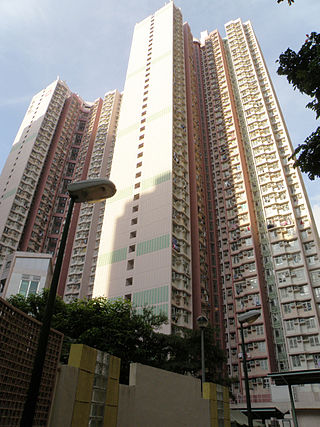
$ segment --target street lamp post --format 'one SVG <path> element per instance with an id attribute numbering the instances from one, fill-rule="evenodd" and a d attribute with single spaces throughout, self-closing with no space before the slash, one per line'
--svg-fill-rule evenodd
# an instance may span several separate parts
<path id="1" fill-rule="evenodd" d="M 247 367 L 247 362 L 244 337 L 243 323 L 247 323 L 250 324 L 254 322 L 262 313 L 258 310 L 251 310 L 249 311 L 238 315 L 238 320 L 240 324 L 241 340 L 242 349 L 243 367 L 245 382 L 246 397 L 247 411 L 248 423 L 249 427 L 253 427 L 253 418 L 252 414 L 250 394 L 248 374 Z"/>
<path id="2" fill-rule="evenodd" d="M 32 427 L 40 386 L 48 342 L 56 295 L 67 238 L 73 210 L 74 203 L 80 203 L 84 202 L 93 203 L 101 201 L 113 196 L 116 192 L 116 187 L 109 179 L 92 179 L 73 183 L 68 186 L 68 192 L 70 197 L 70 201 L 55 266 L 52 279 L 47 302 L 39 336 L 38 344 L 28 391 L 20 423 L 20 427 Z"/>
<path id="3" fill-rule="evenodd" d="M 208 325 L 208 320 L 206 316 L 202 315 L 200 315 L 197 319 L 197 324 L 200 329 L 201 333 L 201 360 L 202 380 L 202 388 L 205 381 L 205 359 L 204 340 L 204 330 Z"/>

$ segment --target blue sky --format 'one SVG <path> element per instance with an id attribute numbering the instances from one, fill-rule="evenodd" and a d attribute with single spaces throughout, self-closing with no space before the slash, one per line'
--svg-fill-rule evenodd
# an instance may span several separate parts
<path id="1" fill-rule="evenodd" d="M 134 2 L 127 0 L 25 0 L 0 0 L 0 63 L 1 69 L 0 92 L 0 147 L 1 151 L 0 166 L 1 170 L 32 96 L 59 76 L 66 81 L 70 89 L 89 101 L 102 97 L 104 93 L 115 88 L 122 90 L 124 83 L 134 25 L 164 5 L 164 0 L 141 0 Z M 224 36 L 224 24 L 230 20 L 240 17 L 244 22 L 250 18 L 259 41 L 277 93 L 294 147 L 317 127 L 313 112 L 305 109 L 308 98 L 293 90 L 284 77 L 277 76 L 276 72 L 277 66 L 275 62 L 281 53 L 289 47 L 297 51 L 305 39 L 305 35 L 313 31 L 319 31 L 320 0 L 296 0 L 294 5 L 289 7 L 285 2 L 278 5 L 275 0 L 176 0 L 175 4 L 182 9 L 184 20 L 189 22 L 194 37 L 200 37 L 200 32 L 204 30 L 212 31 L 217 28 Z M 318 181 L 310 182 L 306 177 L 305 182 L 315 216 L 320 219 L 320 194 Z"/>

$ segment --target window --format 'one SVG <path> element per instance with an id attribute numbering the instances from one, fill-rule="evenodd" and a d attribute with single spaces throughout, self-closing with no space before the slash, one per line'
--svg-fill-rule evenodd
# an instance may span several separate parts
<path id="1" fill-rule="evenodd" d="M 37 293 L 39 284 L 40 282 L 37 280 L 30 280 L 22 279 L 20 283 L 19 294 L 24 296 L 26 297 L 30 295 L 35 294 Z"/>
<path id="2" fill-rule="evenodd" d="M 138 232 L 134 231 L 130 233 L 130 238 L 135 238 L 137 233 Z"/>
<path id="3" fill-rule="evenodd" d="M 139 178 L 141 176 L 141 172 L 137 172 L 139 173 L 136 173 L 135 178 Z"/>
<path id="4" fill-rule="evenodd" d="M 133 218 L 131 221 L 131 225 L 133 225 L 137 224 L 138 220 L 138 218 Z"/>
<path id="5" fill-rule="evenodd" d="M 141 167 L 142 166 L 142 162 L 140 162 L 136 164 L 136 168 Z"/>
<path id="6" fill-rule="evenodd" d="M 300 319 L 300 323 L 301 323 L 305 320 L 305 323 L 308 329 L 310 328 L 314 328 L 316 327 L 315 318 L 307 318 L 309 319 Z"/>
<path id="7" fill-rule="evenodd" d="M 126 279 L 125 285 L 128 286 L 132 286 L 133 284 L 133 279 L 134 278 L 130 277 Z"/>
<path id="8" fill-rule="evenodd" d="M 144 139 L 144 134 L 140 136 L 139 139 L 140 140 Z"/>
<path id="9" fill-rule="evenodd" d="M 312 335 L 314 336 L 309 336 L 309 342 L 311 346 L 318 346 L 319 344 L 319 339 L 318 335 Z"/>
<path id="10" fill-rule="evenodd" d="M 134 260 L 132 259 L 130 260 L 128 260 L 127 263 L 127 270 L 132 270 L 134 267 Z"/>
<path id="11" fill-rule="evenodd" d="M 300 367 L 301 365 L 300 355 L 294 355 L 296 356 L 291 356 L 292 364 L 293 367 Z"/>
<path id="12" fill-rule="evenodd" d="M 135 194 L 134 196 L 134 200 L 138 200 L 140 198 L 140 194 Z"/>
<path id="13" fill-rule="evenodd" d="M 286 329 L 289 331 L 291 331 L 295 329 L 295 319 L 289 319 L 291 320 L 287 320 L 285 323 L 286 325 Z"/>
<path id="14" fill-rule="evenodd" d="M 290 290 L 292 294 L 292 292 L 291 287 L 287 287 L 285 288 L 280 288 L 280 295 L 282 298 L 286 298 L 290 296 Z"/>
<path id="15" fill-rule="evenodd" d="M 293 338 L 288 338 L 289 348 L 297 348 L 298 346 L 298 342 L 297 337 L 291 337 Z"/>
<path id="16" fill-rule="evenodd" d="M 85 128 L 86 122 L 84 121 L 80 121 L 78 125 L 78 131 L 83 131 Z"/>
<path id="17" fill-rule="evenodd" d="M 312 309 L 311 302 L 304 302 L 302 303 L 304 310 L 305 311 L 311 311 Z"/>
<path id="18" fill-rule="evenodd" d="M 259 335 L 264 335 L 264 330 L 263 325 L 257 325 L 256 328 L 256 334 Z"/>
<path id="19" fill-rule="evenodd" d="M 131 252 L 135 252 L 135 249 L 136 245 L 130 245 L 129 248 L 129 254 Z"/>
<path id="20" fill-rule="evenodd" d="M 259 359 L 260 367 L 261 369 L 268 370 L 268 363 L 267 359 L 261 359 L 260 361 Z"/>
<path id="21" fill-rule="evenodd" d="M 309 293 L 309 287 L 306 285 L 302 286 L 301 287 L 300 285 L 299 290 L 300 295 L 308 295 Z"/>
<path id="22" fill-rule="evenodd" d="M 131 301 L 131 299 L 132 295 L 130 294 L 126 294 L 124 297 L 125 300 L 130 301 Z"/>
<path id="23" fill-rule="evenodd" d="M 136 205 L 132 207 L 132 212 L 137 212 L 139 208 L 139 207 L 140 206 Z"/>
<path id="24" fill-rule="evenodd" d="M 283 304 L 284 313 L 289 314 L 287 313 L 291 313 L 291 305 L 290 303 L 288 304 Z"/>
<path id="25" fill-rule="evenodd" d="M 277 256 L 276 258 L 275 256 L 275 261 L 276 265 L 281 265 L 283 262 L 283 257 L 281 256 Z"/>

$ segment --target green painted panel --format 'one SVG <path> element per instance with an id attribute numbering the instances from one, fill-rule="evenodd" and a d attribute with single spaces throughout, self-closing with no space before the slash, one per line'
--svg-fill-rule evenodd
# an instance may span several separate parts
<path id="1" fill-rule="evenodd" d="M 160 55 L 152 60 L 151 63 L 152 64 L 154 64 L 164 59 L 169 56 L 173 54 L 172 50 L 170 50 L 164 53 L 165 54 Z"/>
<path id="2" fill-rule="evenodd" d="M 17 143 L 12 146 L 11 152 L 15 151 L 20 148 L 23 144 L 24 141 L 24 143 L 27 143 L 28 142 L 37 136 L 37 133 L 34 133 L 30 135 L 22 142 L 21 143 Z"/>
<path id="3" fill-rule="evenodd" d="M 151 61 L 151 65 L 153 65 L 157 63 L 171 55 L 172 55 L 172 50 L 169 50 L 163 54 L 158 56 Z M 147 66 L 143 66 L 139 68 L 127 75 L 126 79 L 129 79 L 134 76 L 140 73 L 145 71 L 146 67 Z"/>
<path id="4" fill-rule="evenodd" d="M 147 117 L 146 121 L 147 123 L 164 116 L 169 113 L 170 113 L 172 109 L 171 106 L 168 106 L 158 112 L 151 115 Z"/>
<path id="5" fill-rule="evenodd" d="M 131 125 L 121 130 L 120 129 L 117 135 L 117 138 L 121 138 L 123 136 L 128 134 L 129 133 L 139 129 L 140 123 L 135 123 Z"/>
<path id="6" fill-rule="evenodd" d="M 142 190 L 144 190 L 156 185 L 160 184 L 170 179 L 171 177 L 171 171 L 169 170 L 170 171 L 166 171 L 154 176 L 142 181 L 142 185 L 141 186 Z M 132 197 L 134 192 L 134 188 L 130 186 L 126 188 L 118 190 L 116 194 L 112 198 L 108 199 L 107 198 L 106 204 L 111 204 L 114 202 L 125 198 Z"/>
<path id="7" fill-rule="evenodd" d="M 17 189 L 18 188 L 14 188 L 10 190 L 3 195 L 3 199 L 7 199 L 8 198 L 14 194 L 16 193 Z"/>
<path id="8" fill-rule="evenodd" d="M 161 110 L 147 117 L 146 120 L 147 123 L 162 117 L 171 112 L 172 110 L 171 106 L 167 106 Z M 118 140 L 124 136 L 140 128 L 141 124 L 140 122 L 137 122 L 119 131 L 117 135 L 117 140 Z"/>
<path id="9" fill-rule="evenodd" d="M 145 190 L 149 188 L 167 181 L 170 180 L 171 176 L 171 171 L 169 170 L 159 174 L 142 181 L 142 185 L 141 186 L 142 190 Z"/>
<path id="10" fill-rule="evenodd" d="M 167 305 L 168 301 L 169 291 L 169 286 L 168 285 L 157 288 L 150 289 L 134 293 L 132 299 L 133 305 L 137 307 L 150 306 L 154 306 L 154 305 L 158 306 Z"/>
<path id="11" fill-rule="evenodd" d="M 15 151 L 22 146 L 22 143 L 17 143 L 13 145 L 11 151 L 9 152 L 14 152 Z"/>
<path id="12" fill-rule="evenodd" d="M 138 243 L 137 248 L 137 253 L 136 251 L 137 256 L 138 256 L 153 252 L 169 247 L 169 245 L 170 237 L 168 233 L 167 235 L 160 236 L 150 240 Z"/>
<path id="13" fill-rule="evenodd" d="M 129 79 L 135 75 L 136 75 L 144 71 L 146 67 L 144 66 L 141 67 L 127 75 L 126 79 Z"/>
<path id="14" fill-rule="evenodd" d="M 125 260 L 127 256 L 127 248 L 122 248 L 111 252 L 100 255 L 98 259 L 97 266 L 100 267 L 104 266 L 108 264 L 111 264 Z"/>
<path id="15" fill-rule="evenodd" d="M 117 189 L 116 195 L 106 201 L 106 204 L 110 204 L 116 201 L 133 196 L 133 187 L 131 186 L 126 188 L 118 190 Z"/>

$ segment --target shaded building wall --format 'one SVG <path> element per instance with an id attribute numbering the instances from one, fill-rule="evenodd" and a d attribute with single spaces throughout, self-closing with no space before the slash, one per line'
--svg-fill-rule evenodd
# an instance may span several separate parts
<path id="1" fill-rule="evenodd" d="M 184 426 L 188 427 L 230 426 L 229 392 L 227 388 L 210 383 L 204 383 L 204 393 L 202 397 L 200 380 L 190 377 L 139 364 L 130 364 L 130 379 L 129 386 L 120 385 L 119 400 L 118 426 L 125 427 L 161 427 L 165 425 L 169 427 Z"/>
<path id="2" fill-rule="evenodd" d="M 99 247 L 101 230 L 105 207 L 105 202 L 94 204 L 84 204 L 80 206 L 79 217 L 73 240 L 72 254 L 68 271 L 68 276 L 65 291 L 65 300 L 68 301 L 74 298 L 90 298 L 92 295 L 92 291 L 95 274 L 97 256 Z M 88 169 L 84 178 L 91 179 L 100 177 L 105 178 L 109 178 L 112 160 L 121 99 L 120 93 L 116 90 L 111 92 L 106 93 L 99 114 L 97 127 Z"/>
<path id="3" fill-rule="evenodd" d="M 33 200 L 37 196 L 36 191 L 41 175 L 45 169 L 45 164 L 59 119 L 66 100 L 71 93 L 64 82 L 57 80 L 34 96 L 16 137 L 0 178 L 0 219 L 0 268 L 4 256 L 17 250 L 27 220 L 28 214 L 36 215 L 33 209 Z M 41 217 L 44 222 L 42 229 L 46 227 L 47 212 L 43 211 Z M 40 250 L 40 244 L 34 250 Z"/>
<path id="4" fill-rule="evenodd" d="M 206 117 L 208 142 L 211 157 L 212 185 L 215 201 L 215 209 L 223 299 L 225 336 L 230 376 L 242 375 L 241 347 L 237 314 L 257 307 L 261 308 L 261 316 L 254 324 L 245 329 L 246 350 L 249 354 L 248 367 L 253 400 L 264 402 L 271 401 L 270 384 L 266 374 L 272 370 L 317 366 L 319 355 L 317 332 L 319 315 L 316 309 L 317 302 L 318 264 L 318 238 L 299 172 L 293 169 L 289 156 L 293 151 L 276 97 L 259 46 L 249 22 L 242 24 L 239 19 L 226 24 L 227 39 L 223 40 L 217 31 L 201 33 L 201 42 L 194 44 L 201 54 L 198 80 L 203 92 L 203 111 Z M 243 377 L 241 383 L 234 383 L 233 390 L 240 402 L 244 399 Z"/>

